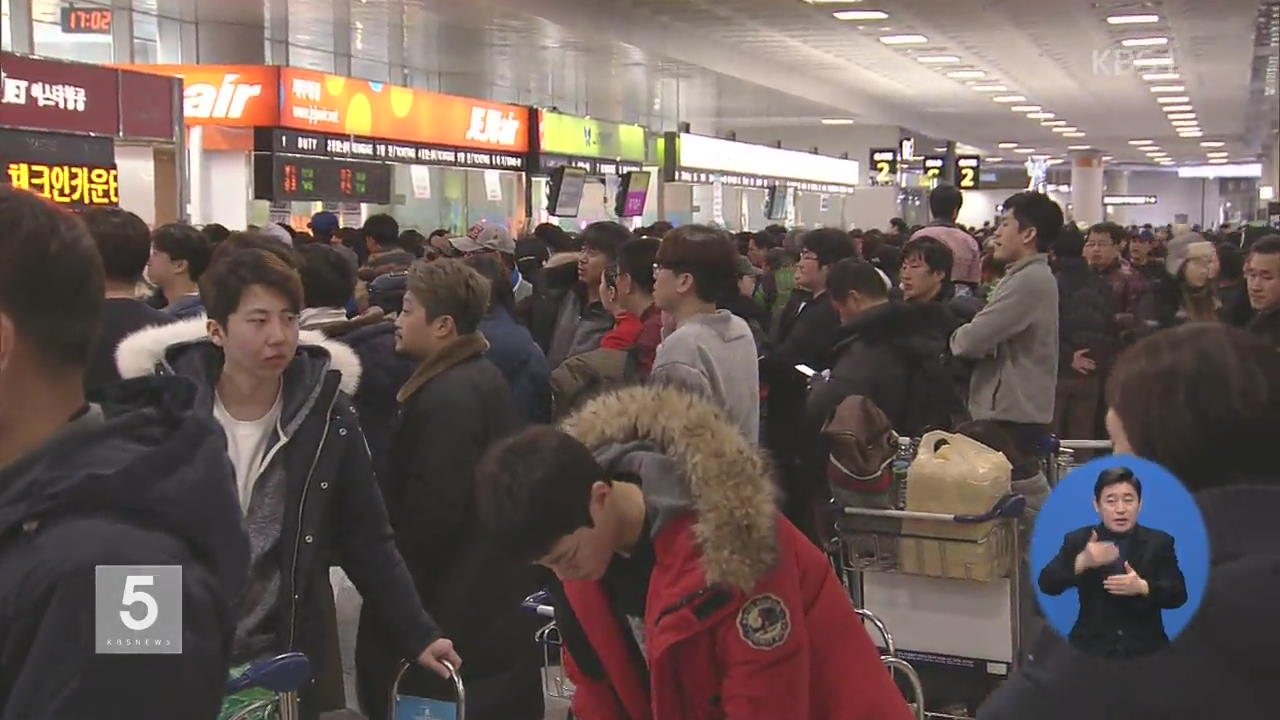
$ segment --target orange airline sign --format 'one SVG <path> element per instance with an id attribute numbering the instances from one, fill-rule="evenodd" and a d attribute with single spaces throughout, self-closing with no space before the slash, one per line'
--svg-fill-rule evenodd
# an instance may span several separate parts
<path id="1" fill-rule="evenodd" d="M 279 125 L 298 130 L 356 135 L 383 139 L 522 154 L 528 150 L 528 108 L 442 94 L 293 68 L 280 68 L 281 94 Z"/>
<path id="2" fill-rule="evenodd" d="M 184 119 L 186 125 L 222 125 L 248 127 L 277 125 L 279 118 L 278 108 L 279 68 L 269 66 L 201 65 L 127 65 L 119 68 L 179 77 L 184 80 Z"/>

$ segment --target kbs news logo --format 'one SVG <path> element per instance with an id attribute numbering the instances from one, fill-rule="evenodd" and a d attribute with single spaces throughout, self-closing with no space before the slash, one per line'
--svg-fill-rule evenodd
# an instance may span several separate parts
<path id="1" fill-rule="evenodd" d="M 1109 77 L 1117 77 L 1135 73 L 1157 73 L 1167 71 L 1175 67 L 1175 60 L 1170 49 L 1163 47 L 1142 48 L 1111 47 L 1092 50 L 1092 71 L 1094 76 Z"/>

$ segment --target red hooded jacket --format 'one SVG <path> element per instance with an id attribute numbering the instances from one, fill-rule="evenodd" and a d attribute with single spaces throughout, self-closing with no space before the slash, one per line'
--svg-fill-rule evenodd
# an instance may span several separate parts
<path id="1" fill-rule="evenodd" d="M 619 620 L 601 582 L 565 581 L 565 597 L 603 669 L 602 678 L 587 677 L 568 656 L 565 667 L 576 686 L 574 713 L 585 720 L 905 720 L 912 716 L 824 555 L 778 512 L 768 462 L 713 406 L 678 389 L 649 386 L 622 389 L 594 399 L 565 421 L 564 429 L 595 451 L 639 442 L 672 460 L 677 473 L 640 478 L 647 496 L 659 485 L 664 502 L 683 495 L 688 502 L 653 532 L 655 562 L 645 606 L 644 635 L 649 677 L 647 684 L 630 646 L 629 632 Z"/>

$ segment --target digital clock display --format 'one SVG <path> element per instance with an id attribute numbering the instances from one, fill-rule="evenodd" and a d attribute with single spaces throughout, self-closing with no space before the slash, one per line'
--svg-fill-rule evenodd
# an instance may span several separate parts
<path id="1" fill-rule="evenodd" d="M 112 32 L 113 10 L 105 8 L 87 8 L 65 7 L 61 9 L 61 29 L 63 33 L 72 34 L 101 34 L 108 35 Z"/>
<path id="2" fill-rule="evenodd" d="M 257 153 L 254 157 L 254 185 L 256 198 L 276 201 L 295 200 L 315 200 L 337 202 L 361 202 L 387 204 L 391 198 L 391 168 L 388 164 L 279 154 Z"/>

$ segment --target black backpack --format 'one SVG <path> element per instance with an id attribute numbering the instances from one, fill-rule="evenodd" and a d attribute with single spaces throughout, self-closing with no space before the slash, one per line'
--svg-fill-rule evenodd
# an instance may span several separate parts
<path id="1" fill-rule="evenodd" d="M 971 419 L 968 411 L 966 395 L 962 395 L 949 354 L 944 353 L 937 355 L 904 357 L 904 365 L 908 370 L 906 424 L 900 431 L 909 437 L 919 437 L 928 431 L 937 429 L 950 430 Z"/>

